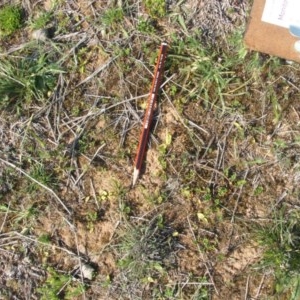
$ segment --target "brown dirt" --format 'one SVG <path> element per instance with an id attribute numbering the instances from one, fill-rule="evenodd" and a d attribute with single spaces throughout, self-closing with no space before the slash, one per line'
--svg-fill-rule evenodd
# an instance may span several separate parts
<path id="1" fill-rule="evenodd" d="M 96 2 L 77 1 L 62 5 L 66 11 L 71 11 L 83 22 L 73 31 L 86 33 L 89 37 L 82 46 L 87 52 L 81 56 L 83 68 L 72 73 L 61 89 L 71 88 L 66 95 L 51 99 L 52 103 L 44 113 L 33 105 L 21 120 L 5 111 L 0 118 L 1 146 L 1 157 L 30 172 L 30 165 L 43 160 L 48 168 L 60 177 L 59 184 L 53 188 L 72 212 L 69 216 L 46 190 L 40 189 L 30 195 L 26 194 L 28 182 L 17 172 L 6 173 L 7 166 L 0 162 L 0 190 L 4 213 L 0 214 L 1 265 L 0 284 L 5 299 L 38 299 L 36 288 L 42 286 L 49 274 L 47 267 L 52 267 L 62 274 L 71 274 L 75 283 L 84 282 L 87 287 L 84 299 L 188 299 L 196 292 L 200 282 L 205 281 L 204 289 L 209 294 L 202 299 L 267 299 L 273 295 L 273 273 L 256 269 L 264 250 L 253 238 L 252 227 L 268 222 L 274 210 L 280 207 L 284 200 L 290 206 L 298 203 L 299 120 L 298 90 L 281 77 L 291 77 L 297 83 L 300 71 L 285 64 L 273 74 L 275 81 L 267 77 L 266 81 L 255 73 L 243 75 L 249 83 L 239 90 L 240 94 L 234 95 L 235 83 L 224 94 L 224 101 L 229 110 L 224 114 L 215 105 L 207 106 L 201 94 L 189 98 L 190 90 L 194 89 L 190 74 L 184 80 L 175 74 L 173 81 L 188 87 L 167 99 L 162 93 L 157 111 L 157 126 L 153 131 L 142 174 L 136 187 L 131 187 L 133 163 L 139 135 L 143 99 L 132 101 L 100 114 L 100 110 L 121 101 L 147 93 L 151 76 L 147 70 L 153 67 L 150 63 L 151 49 L 155 49 L 158 41 L 134 31 L 135 17 L 127 15 L 128 37 L 121 32 L 110 38 L 102 29 L 98 18 L 115 3 L 104 1 Z M 158 216 L 162 216 L 164 228 L 170 229 L 169 241 L 177 244 L 160 263 L 164 268 L 153 276 L 128 283 L 127 273 L 119 266 L 124 254 L 119 251 L 126 231 L 149 223 Z M 175 10 L 176 4 L 170 6 L 176 12 L 182 13 L 185 19 L 187 30 L 201 29 L 198 42 L 206 46 L 229 48 L 227 37 L 238 26 L 245 26 L 245 20 L 251 1 L 191 1 L 185 2 Z M 130 49 L 130 55 L 122 57 L 79 88 L 75 86 L 115 55 L 114 48 L 118 46 Z M 185 29 L 178 23 L 166 19 L 154 21 L 164 36 L 172 32 L 183 38 Z M 91 265 L 96 271 L 92 281 L 80 277 L 80 266 L 84 263 Z M 278 117 L 275 112 L 276 108 L 267 90 L 272 88 L 278 91 Z M 157 293 L 162 286 L 174 288 L 175 297 Z M 32 216 L 22 216 L 33 204 L 40 209 Z M 84 137 L 88 138 L 81 151 L 75 144 Z M 44 235 L 50 236 L 50 243 L 41 243 L 40 239 Z M 143 6 L 138 12 L 132 11 L 132 15 L 147 14 Z M 172 137 L 171 144 L 162 149 L 168 135 Z M 85 117 L 98 98 L 91 117 Z M 164 88 L 170 96 L 172 81 Z M 100 145 L 104 145 L 98 156 L 92 158 Z M 79 36 L 75 35 L 68 43 L 78 42 Z M 267 63 L 268 57 L 261 55 L 261 64 Z M 50 10 L 50 1 L 45 1 L 44 8 Z M 6 205 L 11 205 L 11 212 L 5 213 Z M 71 56 L 64 65 L 73 65 Z M 30 122 L 25 124 L 28 117 L 37 115 Z M 47 145 L 40 146 L 37 136 Z M 96 25 L 90 25 L 93 18 L 97 19 Z M 233 105 L 233 101 L 238 101 L 238 109 Z M 30 131 L 34 133 L 32 140 L 28 136 Z M 5 119 L 12 120 L 12 127 Z M 9 44 L 0 45 L 9 48 Z"/>

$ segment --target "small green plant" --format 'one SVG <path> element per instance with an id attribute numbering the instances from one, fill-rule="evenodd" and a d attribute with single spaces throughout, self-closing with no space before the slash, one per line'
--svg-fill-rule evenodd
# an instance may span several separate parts
<path id="1" fill-rule="evenodd" d="M 12 5 L 8 5 L 3 7 L 0 11 L 0 36 L 6 37 L 12 34 L 22 27 L 22 11 L 20 7 Z"/>
<path id="2" fill-rule="evenodd" d="M 215 251 L 216 249 L 216 242 L 209 240 L 211 239 L 206 238 L 202 238 L 201 241 L 201 246 L 204 251 L 207 252 Z"/>
<path id="3" fill-rule="evenodd" d="M 43 54 L 37 58 L 31 57 L 0 58 L 0 106 L 5 107 L 18 106 L 25 102 L 30 103 L 34 100 L 44 100 L 48 92 L 53 90 L 56 84 L 58 74 L 63 72 L 56 64 L 49 61 L 47 54 Z"/>
<path id="4" fill-rule="evenodd" d="M 150 16 L 155 19 L 164 17 L 166 14 L 166 2 L 163 0 L 143 0 L 144 4 L 149 13 Z"/>
<path id="5" fill-rule="evenodd" d="M 254 190 L 254 196 L 258 196 L 262 194 L 264 191 L 264 190 L 263 186 L 259 186 L 255 188 L 257 189 Z"/>
<path id="6" fill-rule="evenodd" d="M 49 234 L 43 233 L 45 234 L 41 234 L 38 238 L 38 241 L 45 244 L 49 244 L 51 241 L 51 236 Z"/>
<path id="7" fill-rule="evenodd" d="M 151 34 L 155 32 L 155 29 L 151 22 L 151 21 L 143 19 L 139 19 L 138 22 L 137 27 L 138 31 L 139 31 L 146 34 Z"/>
<path id="8" fill-rule="evenodd" d="M 72 22 L 70 16 L 61 11 L 60 10 L 56 16 L 57 20 L 57 32 L 64 33 L 68 33 L 70 29 L 69 28 Z"/>
<path id="9" fill-rule="evenodd" d="M 197 192 L 199 193 L 201 201 L 208 202 L 212 200 L 213 198 L 212 192 L 210 188 L 208 187 L 207 187 L 203 189 L 199 189 Z"/>
<path id="10" fill-rule="evenodd" d="M 118 23 L 122 21 L 124 17 L 124 13 L 122 9 L 120 8 L 111 8 L 106 11 L 102 18 L 102 22 L 108 27 L 115 27 Z"/>
<path id="11" fill-rule="evenodd" d="M 78 68 L 80 72 L 80 73 L 84 73 L 87 65 L 89 61 L 89 55 L 88 57 L 89 49 L 87 47 L 83 47 L 79 49 L 77 53 L 77 58 L 79 63 L 79 67 Z M 77 66 L 76 67 L 77 69 Z"/>
<path id="12" fill-rule="evenodd" d="M 87 227 L 90 233 L 91 231 L 91 234 L 94 230 L 94 225 L 98 219 L 98 213 L 94 211 L 91 211 L 87 213 L 86 218 L 87 223 Z"/>
<path id="13" fill-rule="evenodd" d="M 28 226 L 31 222 L 35 220 L 37 215 L 38 215 L 38 209 L 36 205 L 34 204 L 26 208 L 24 208 L 19 212 L 17 212 L 15 217 L 13 219 L 15 223 L 22 223 L 27 225 Z"/>
<path id="14" fill-rule="evenodd" d="M 224 92 L 234 78 L 232 69 L 234 68 L 237 62 L 234 62 L 228 59 L 225 55 L 220 53 L 214 47 L 204 46 L 194 35 L 181 39 L 174 37 L 173 38 L 172 48 L 174 52 L 169 55 L 172 64 L 171 69 L 174 67 L 179 70 L 181 75 L 188 86 L 190 91 L 186 98 L 191 99 L 198 98 L 200 94 L 205 101 L 205 106 L 215 105 L 219 102 L 222 106 L 223 112 L 225 108 Z M 182 100 L 183 104 L 187 102 L 187 100 Z"/>
<path id="15" fill-rule="evenodd" d="M 83 284 L 79 282 L 72 281 L 72 276 L 58 272 L 52 268 L 48 268 L 48 277 L 44 284 L 36 290 L 41 294 L 41 300 L 53 300 L 68 299 L 70 300 L 83 294 L 85 288 Z"/>
<path id="16" fill-rule="evenodd" d="M 30 171 L 29 175 L 36 180 L 42 184 L 46 186 L 51 187 L 56 186 L 57 182 L 55 177 L 53 173 L 46 169 L 44 165 L 42 164 L 36 164 L 34 165 L 33 165 Z M 39 185 L 34 182 L 30 182 L 30 183 L 27 188 L 29 192 L 37 191 L 40 187 Z"/>
<path id="17" fill-rule="evenodd" d="M 49 22 L 50 22 L 52 17 L 52 13 L 50 12 L 43 12 L 35 19 L 30 22 L 30 25 L 32 29 L 41 29 L 46 27 Z"/>
<path id="18" fill-rule="evenodd" d="M 129 225 L 120 232 L 120 242 L 117 247 L 119 251 L 120 257 L 118 264 L 123 273 L 126 274 L 127 283 L 135 289 L 137 295 L 141 289 L 141 287 L 148 284 L 152 284 L 158 287 L 167 275 L 168 270 L 175 262 L 174 250 L 176 252 L 177 238 L 178 233 L 169 226 L 166 223 L 162 215 L 159 215 L 148 223 L 135 226 Z"/>
<path id="19" fill-rule="evenodd" d="M 131 211 L 131 207 L 121 198 L 119 198 L 119 209 L 121 213 L 122 213 L 124 217 L 128 217 L 130 215 Z"/>
<path id="20" fill-rule="evenodd" d="M 166 158 L 167 150 L 171 144 L 172 142 L 172 135 L 166 130 L 165 142 L 160 145 L 159 146 L 159 161 L 161 165 L 164 170 L 167 168 L 167 163 Z"/>
<path id="21" fill-rule="evenodd" d="M 151 191 L 150 193 L 147 189 L 143 189 L 142 192 L 144 196 L 145 200 L 152 204 L 162 204 L 166 200 L 168 196 L 166 192 L 163 191 L 158 189 L 157 191 L 153 192 Z"/>
<path id="22" fill-rule="evenodd" d="M 295 300 L 300 299 L 300 272 L 299 268 L 300 256 L 300 216 L 299 212 L 295 210 L 287 213 L 284 209 L 275 215 L 273 221 L 269 224 L 258 229 L 258 238 L 259 242 L 265 249 L 262 261 L 261 261 L 259 266 L 264 269 L 268 268 L 268 269 L 273 270 L 276 281 L 275 289 L 276 295 L 283 297 L 283 295 L 288 295 L 288 299 Z"/>

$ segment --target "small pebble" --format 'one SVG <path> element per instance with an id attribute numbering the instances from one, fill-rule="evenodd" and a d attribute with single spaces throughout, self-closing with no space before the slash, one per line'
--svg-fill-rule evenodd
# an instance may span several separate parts
<path id="1" fill-rule="evenodd" d="M 40 41 L 45 41 L 48 37 L 48 30 L 46 29 L 37 29 L 32 32 L 32 38 Z"/>
<path id="2" fill-rule="evenodd" d="M 94 271 L 95 271 L 93 267 L 87 264 L 82 264 L 82 276 L 86 279 L 91 280 L 93 279 Z"/>

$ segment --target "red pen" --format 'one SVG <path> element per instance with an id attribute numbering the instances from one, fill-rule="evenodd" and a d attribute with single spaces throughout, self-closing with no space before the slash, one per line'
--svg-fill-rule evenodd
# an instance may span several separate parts
<path id="1" fill-rule="evenodd" d="M 145 155 L 146 147 L 148 141 L 151 124 L 152 122 L 154 109 L 156 105 L 156 102 L 159 90 L 161 86 L 161 82 L 163 75 L 165 60 L 166 60 L 168 44 L 164 42 L 161 44 L 157 62 L 155 70 L 151 88 L 149 96 L 148 101 L 146 112 L 144 117 L 142 130 L 140 136 L 139 143 L 135 160 L 134 164 L 133 181 L 132 186 L 134 186 L 138 179 Z"/>

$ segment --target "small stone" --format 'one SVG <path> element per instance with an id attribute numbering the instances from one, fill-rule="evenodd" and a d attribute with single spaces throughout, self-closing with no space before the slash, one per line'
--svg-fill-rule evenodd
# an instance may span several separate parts
<path id="1" fill-rule="evenodd" d="M 40 41 L 45 41 L 49 36 L 49 34 L 47 29 L 37 29 L 32 32 L 32 38 Z"/>
<path id="2" fill-rule="evenodd" d="M 87 264 L 82 264 L 81 271 L 82 271 L 82 275 L 85 279 L 92 280 L 93 278 L 93 276 L 95 271 L 93 267 Z"/>

